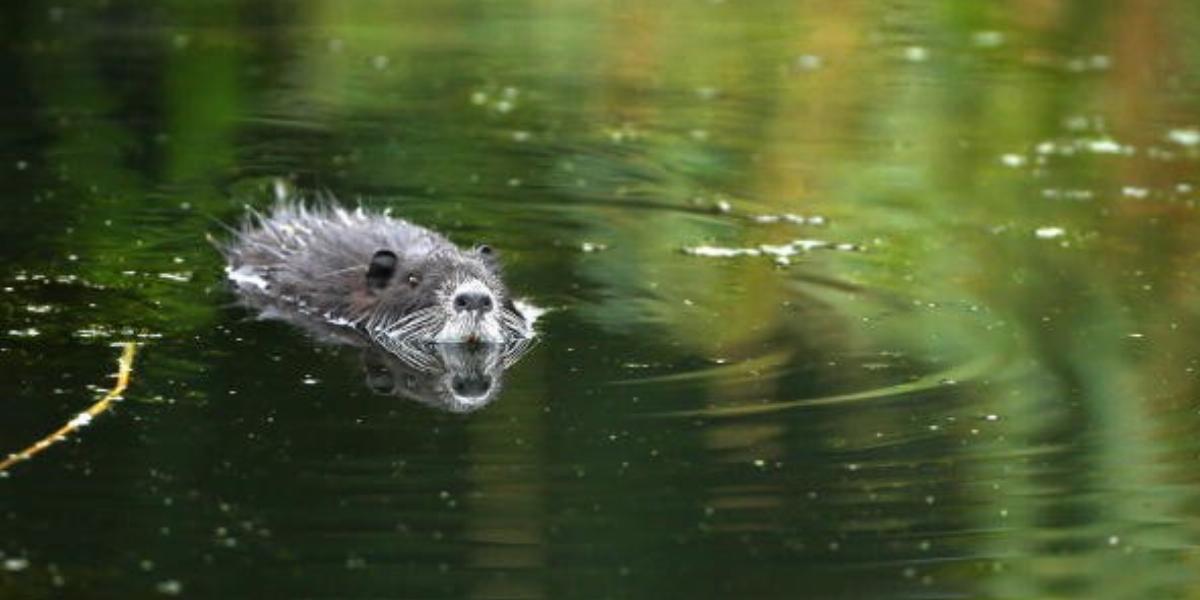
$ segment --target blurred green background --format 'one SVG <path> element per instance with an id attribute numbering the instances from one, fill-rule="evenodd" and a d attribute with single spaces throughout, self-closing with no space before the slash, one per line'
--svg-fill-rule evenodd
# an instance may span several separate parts
<path id="1" fill-rule="evenodd" d="M 1180 0 L 954 2 L 265 0 L 8 2 L 0 10 L 0 370 L 0 452 L 16 451 L 86 407 L 109 382 L 118 341 L 144 341 L 126 402 L 80 434 L 0 478 L 0 596 L 18 598 L 244 597 L 701 598 L 1200 598 L 1200 314 L 1200 226 L 1200 3 Z M 344 203 L 386 209 L 468 244 L 486 241 L 504 253 L 509 287 L 549 311 L 537 347 L 509 372 L 501 399 L 466 417 L 368 393 L 356 349 L 329 347 L 237 308 L 212 245 L 252 207 L 269 206 L 275 189 L 334 192 Z"/>

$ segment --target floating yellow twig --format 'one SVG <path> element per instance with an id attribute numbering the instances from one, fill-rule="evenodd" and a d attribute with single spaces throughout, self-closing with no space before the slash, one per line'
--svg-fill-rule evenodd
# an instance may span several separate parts
<path id="1" fill-rule="evenodd" d="M 28 460 L 56 443 L 64 440 L 67 436 L 90 423 L 92 419 L 109 409 L 112 403 L 120 398 L 121 393 L 126 389 L 129 381 L 136 349 L 136 342 L 122 342 L 123 351 L 118 361 L 119 365 L 116 382 L 106 395 L 83 412 L 80 413 L 61 427 L 18 453 L 11 454 L 0 463 L 0 473 L 6 472 L 14 464 Z"/>

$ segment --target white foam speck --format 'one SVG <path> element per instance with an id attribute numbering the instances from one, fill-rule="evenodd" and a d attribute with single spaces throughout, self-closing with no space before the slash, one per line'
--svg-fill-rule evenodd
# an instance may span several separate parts
<path id="1" fill-rule="evenodd" d="M 5 570 L 12 572 L 23 571 L 29 567 L 30 563 L 28 559 L 17 557 L 5 559 L 3 565 Z"/>
<path id="2" fill-rule="evenodd" d="M 768 245 L 764 244 L 759 246 L 759 249 L 763 254 L 780 258 L 786 258 L 796 254 L 799 252 L 798 248 L 790 244 L 786 245 Z"/>
<path id="3" fill-rule="evenodd" d="M 1045 227 L 1042 227 L 1035 230 L 1035 236 L 1041 239 L 1052 239 L 1060 237 L 1065 234 L 1065 230 L 1062 227 L 1049 226 Z"/>
<path id="4" fill-rule="evenodd" d="M 805 251 L 810 251 L 816 249 L 827 247 L 831 244 L 821 240 L 796 240 L 791 244 Z"/>
<path id="5" fill-rule="evenodd" d="M 780 245 L 762 244 L 753 248 L 736 248 L 708 246 L 685 247 L 684 252 L 689 255 L 706 257 L 723 258 L 746 256 L 763 256 L 774 257 L 776 264 L 783 266 L 790 263 L 790 258 L 798 254 L 819 249 L 833 249 L 843 251 L 859 251 L 861 247 L 850 243 L 840 243 L 836 244 L 822 240 L 806 239 L 799 239 Z"/>
<path id="6" fill-rule="evenodd" d="M 1087 142 L 1087 148 L 1092 152 L 1102 154 L 1114 154 L 1121 153 L 1124 149 L 1122 145 L 1111 139 L 1098 139 Z"/>
<path id="7" fill-rule="evenodd" d="M 1042 195 L 1046 198 L 1051 199 L 1060 199 L 1080 201 L 1091 200 L 1095 195 L 1092 190 L 1080 189 L 1065 189 L 1047 188 L 1042 191 Z"/>
<path id="8" fill-rule="evenodd" d="M 1084 131 L 1091 127 L 1091 122 L 1086 116 L 1080 115 L 1073 115 L 1064 119 L 1063 126 L 1067 129 L 1073 131 Z"/>
<path id="9" fill-rule="evenodd" d="M 1183 128 L 1170 130 L 1167 134 L 1167 138 L 1171 141 L 1183 146 L 1195 146 L 1200 144 L 1200 130 L 1194 129 L 1184 129 Z"/>
<path id="10" fill-rule="evenodd" d="M 183 586 L 181 582 L 177 580 L 172 579 L 163 581 L 156 584 L 155 588 L 158 593 L 165 595 L 175 596 L 180 594 L 183 590 Z"/>
<path id="11" fill-rule="evenodd" d="M 825 217 L 818 215 L 807 216 L 791 213 L 784 213 L 782 214 L 765 214 L 752 216 L 751 218 L 754 222 L 762 224 L 772 224 L 782 222 L 798 225 L 824 225 L 827 221 Z"/>
<path id="12" fill-rule="evenodd" d="M 928 59 L 929 53 L 926 48 L 919 46 L 911 46 L 904 49 L 903 55 L 905 59 L 911 62 L 922 62 Z"/>
<path id="13" fill-rule="evenodd" d="M 802 70 L 810 71 L 818 69 L 822 67 L 824 62 L 820 56 L 811 54 L 802 54 L 796 58 L 795 63 L 796 67 Z"/>
<path id="14" fill-rule="evenodd" d="M 757 256 L 761 255 L 761 251 L 753 248 L 729 248 L 710 246 L 685 247 L 684 252 L 691 255 L 707 257 L 726 257 L 749 256 Z"/>
<path id="15" fill-rule="evenodd" d="M 1012 153 L 1008 153 L 1001 156 L 1001 162 L 1006 166 L 1016 168 L 1025 165 L 1027 161 L 1023 155 Z"/>
<path id="16" fill-rule="evenodd" d="M 975 32 L 972 36 L 972 42 L 975 46 L 988 48 L 997 47 L 1003 44 L 1004 40 L 1004 34 L 998 31 L 987 30 Z"/>

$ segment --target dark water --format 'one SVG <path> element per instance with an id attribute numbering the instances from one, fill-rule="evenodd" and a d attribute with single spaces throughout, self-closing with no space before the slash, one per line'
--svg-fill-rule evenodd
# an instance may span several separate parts
<path id="1" fill-rule="evenodd" d="M 845 2 L 671 2 L 93 1 L 46 3 L 16 0 L 0 9 L 0 316 L 0 452 L 16 452 L 86 408 L 111 385 L 120 342 L 139 341 L 132 382 L 116 410 L 0 478 L 0 596 L 15 598 L 295 598 L 1195 598 L 1200 587 L 1200 191 L 1200 4 L 1185 1 Z M 473 415 L 450 414 L 367 390 L 360 351 L 319 345 L 286 324 L 258 321 L 234 303 L 209 237 L 270 201 L 276 182 L 301 191 L 329 190 L 351 203 L 391 210 L 467 244 L 485 241 L 504 252 L 510 286 L 545 309 L 539 344 L 508 372 L 502 397 Z"/>

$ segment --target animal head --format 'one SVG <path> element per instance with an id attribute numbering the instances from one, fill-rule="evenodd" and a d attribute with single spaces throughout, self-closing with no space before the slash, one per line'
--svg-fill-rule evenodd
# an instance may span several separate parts
<path id="1" fill-rule="evenodd" d="M 501 278 L 499 261 L 496 253 L 490 246 L 482 245 L 467 251 L 447 250 L 430 253 L 419 262 L 406 265 L 392 250 L 380 249 L 371 257 L 365 276 L 368 293 L 373 296 L 372 308 L 365 324 L 368 333 L 379 342 L 419 342 L 501 344 L 513 338 L 527 337 L 529 332 L 524 318 L 516 309 Z"/>

